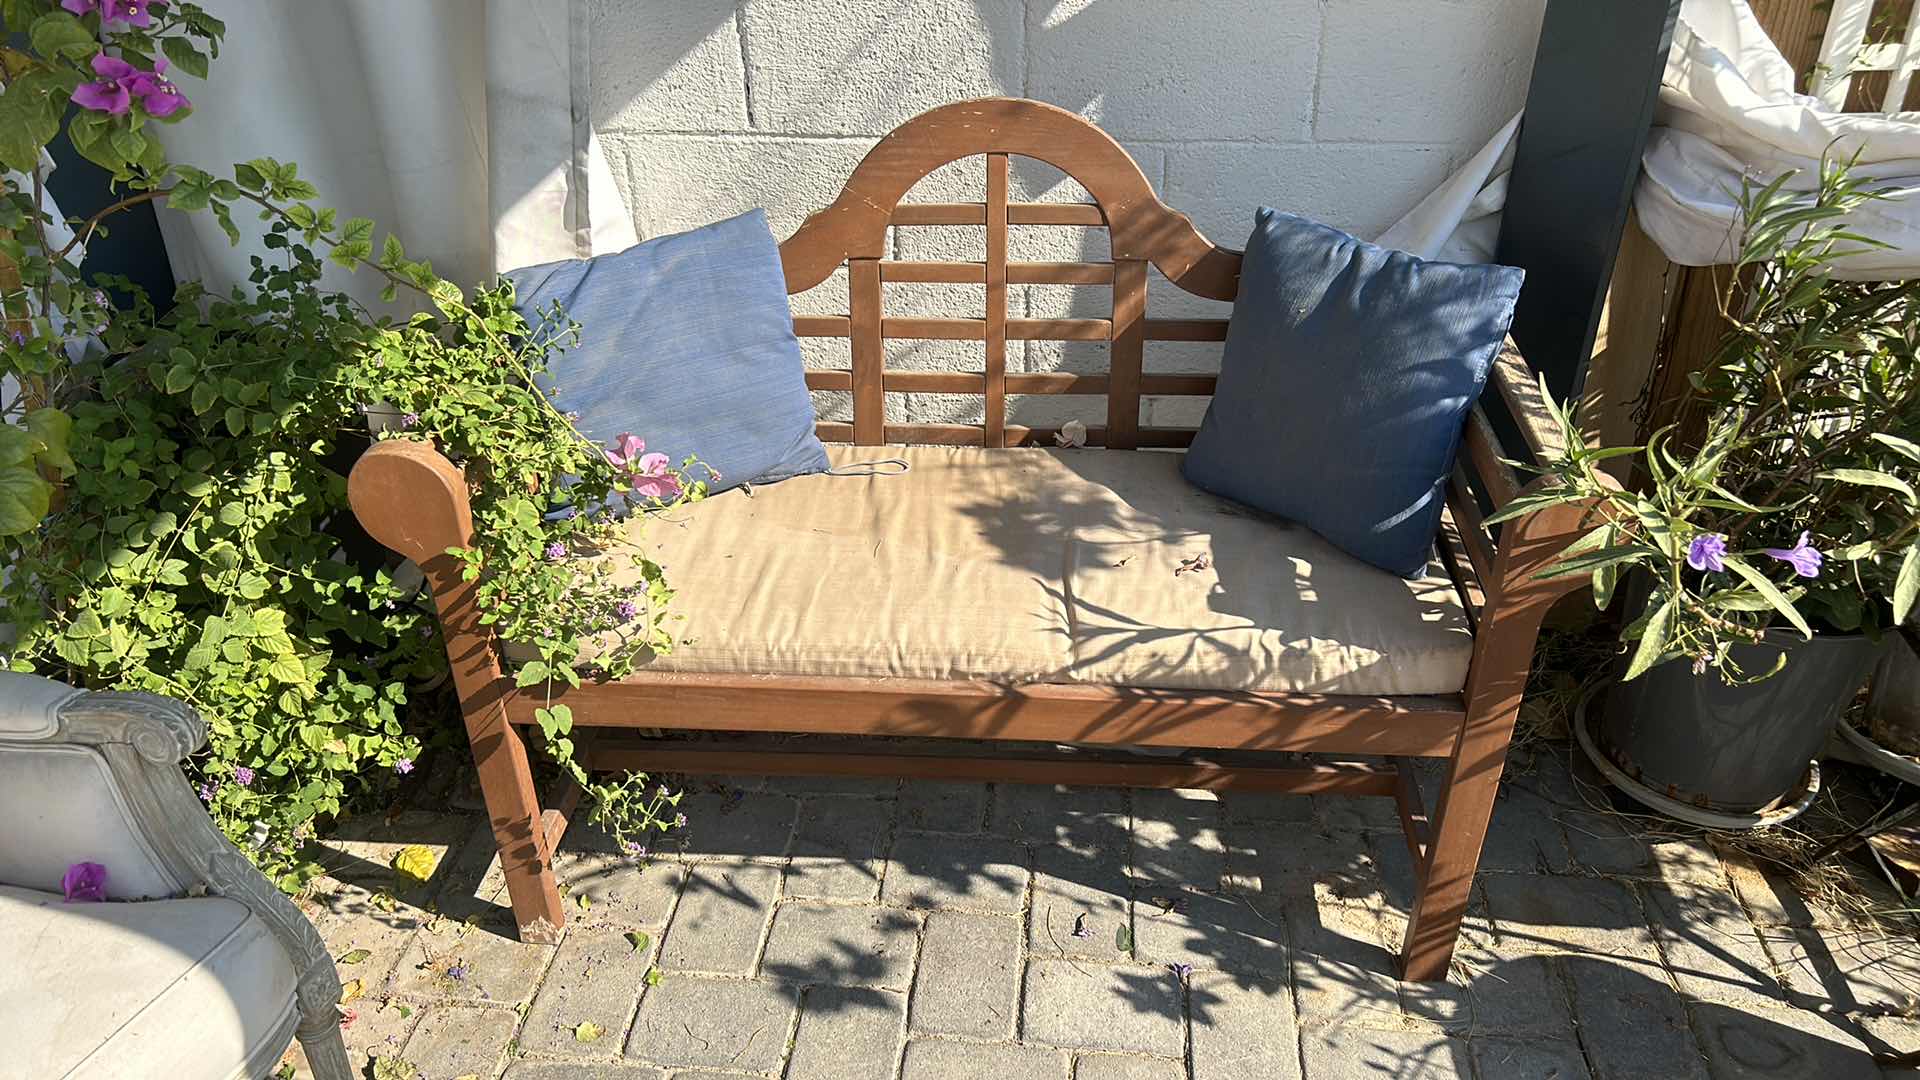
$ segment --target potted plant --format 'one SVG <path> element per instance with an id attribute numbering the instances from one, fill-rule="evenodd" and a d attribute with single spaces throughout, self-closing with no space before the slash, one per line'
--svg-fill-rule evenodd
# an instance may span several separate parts
<path id="1" fill-rule="evenodd" d="M 1543 467 L 1544 480 L 1504 516 L 1545 504 L 1589 499 L 1595 507 L 1592 530 L 1547 574 L 1591 574 L 1595 604 L 1606 609 L 1619 593 L 1626 611 L 1623 676 L 1609 690 L 1595 741 L 1613 766 L 1662 796 L 1720 813 L 1748 813 L 1771 806 L 1794 787 L 1875 663 L 1883 632 L 1907 618 L 1920 587 L 1920 283 L 1838 280 L 1834 262 L 1874 242 L 1846 230 L 1845 217 L 1877 198 L 1840 162 L 1823 162 L 1816 191 L 1785 191 L 1786 177 L 1742 193 L 1744 233 L 1722 309 L 1730 326 L 1708 368 L 1693 377 L 1681 403 L 1682 425 L 1661 429 L 1642 447 L 1588 448 L 1565 412 L 1566 452 Z M 1625 490 L 1602 471 L 1602 461 L 1637 454 L 1644 482 Z"/>

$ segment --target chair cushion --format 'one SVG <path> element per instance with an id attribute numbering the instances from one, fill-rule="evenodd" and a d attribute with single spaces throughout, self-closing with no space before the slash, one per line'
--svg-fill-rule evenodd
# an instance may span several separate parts
<path id="1" fill-rule="evenodd" d="M 654 238 L 614 254 L 523 268 L 505 275 L 516 285 L 516 306 L 538 333 L 545 311 L 557 301 L 581 330 L 578 344 L 561 346 L 542 385 L 561 407 L 578 413 L 576 425 L 587 438 L 609 446 L 623 433 L 633 433 L 677 465 L 691 454 L 715 472 L 715 490 L 824 470 L 826 463 L 790 314 L 779 253 L 762 210 L 755 210 L 693 231 Z"/>
<path id="2" fill-rule="evenodd" d="M 1300 217 L 1262 207 L 1247 246 L 1215 395 L 1187 455 L 1185 473 L 1194 484 L 1308 526 L 1362 561 L 1411 578 L 1425 572 L 1466 413 L 1477 399 L 1512 318 L 1524 272 L 1507 266 L 1441 264 L 1379 247 Z"/>
<path id="3" fill-rule="evenodd" d="M 1451 693 L 1463 685 L 1472 643 L 1458 593 L 1437 563 L 1412 580 L 1368 567 L 1303 529 L 1194 488 L 1180 477 L 1180 454 L 1149 452 L 889 446 L 828 448 L 836 467 L 896 455 L 911 465 L 904 475 L 817 475 L 711 498 L 674 515 L 635 522 L 641 541 L 665 567 L 685 644 L 648 662 L 653 670 L 1120 684 L 1147 687 L 1361 694 Z M 1175 574 L 1182 560 L 1205 555 L 1206 569 Z"/>
<path id="4" fill-rule="evenodd" d="M 267 1064 L 288 1044 L 295 1021 L 295 972 L 264 924 L 236 902 L 215 897 L 130 903 L 65 903 L 59 895 L 0 884 L 0 1030 L 7 1076 L 165 1077 L 170 1080 L 231 1077 L 246 1063 Z"/>
<path id="5" fill-rule="evenodd" d="M 57 892 L 66 869 L 80 861 L 96 862 L 108 868 L 107 894 L 113 901 L 178 896 L 183 885 L 169 872 L 140 827 L 120 785 L 114 779 L 105 758 L 93 747 L 72 744 L 0 743 L 0 823 L 4 823 L 5 839 L 0 839 L 0 883 Z"/>

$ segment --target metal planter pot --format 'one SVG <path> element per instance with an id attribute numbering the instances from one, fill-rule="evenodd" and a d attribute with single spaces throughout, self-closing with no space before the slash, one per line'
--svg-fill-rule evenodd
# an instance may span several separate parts
<path id="1" fill-rule="evenodd" d="M 1609 686 L 1598 733 L 1601 750 L 1630 777 L 1675 800 L 1720 813 L 1746 814 L 1765 809 L 1792 793 L 1877 661 L 1881 645 L 1859 634 L 1819 634 L 1809 642 L 1793 631 L 1769 631 L 1762 643 L 1736 647 L 1736 660 L 1745 671 L 1770 670 L 1781 652 L 1788 654 L 1785 668 L 1769 678 L 1747 685 L 1727 685 L 1714 671 L 1695 676 L 1686 660 L 1665 663 L 1634 680 Z"/>

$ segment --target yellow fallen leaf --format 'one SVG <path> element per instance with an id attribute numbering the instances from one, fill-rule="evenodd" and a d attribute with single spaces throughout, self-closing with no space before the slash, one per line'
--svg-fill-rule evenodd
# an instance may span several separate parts
<path id="1" fill-rule="evenodd" d="M 424 883 L 430 879 L 437 867 L 438 857 L 431 849 L 423 845 L 409 845 L 395 854 L 390 865 L 402 875 L 418 883 Z"/>
<path id="2" fill-rule="evenodd" d="M 597 1040 L 603 1033 L 600 1026 L 591 1021 L 584 1021 L 574 1028 L 575 1040 L 582 1043 L 589 1043 Z"/>
<path id="3" fill-rule="evenodd" d="M 364 980 L 356 978 L 343 985 L 339 1003 L 345 1005 L 361 997 L 365 989 Z"/>

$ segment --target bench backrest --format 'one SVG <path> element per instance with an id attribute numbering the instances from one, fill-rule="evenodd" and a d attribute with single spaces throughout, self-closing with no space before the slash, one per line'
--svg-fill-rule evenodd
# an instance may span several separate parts
<path id="1" fill-rule="evenodd" d="M 848 312 L 794 317 L 799 336 L 849 338 L 849 369 L 809 371 L 809 388 L 852 392 L 852 423 L 819 423 L 822 440 L 869 445 L 897 442 L 999 446 L 1051 445 L 1055 430 L 1007 423 L 1008 394 L 1067 394 L 1105 397 L 1105 423 L 1088 425 L 1088 445 L 1122 449 L 1187 446 L 1194 429 L 1141 427 L 1141 396 L 1211 396 L 1214 375 L 1143 373 L 1146 341 L 1219 342 L 1226 338 L 1226 319 L 1153 319 L 1146 312 L 1149 263 L 1180 289 L 1227 303 L 1235 299 L 1241 254 L 1206 240 L 1185 216 L 1160 202 L 1139 166 L 1115 140 L 1080 116 L 1042 102 L 989 98 L 940 107 L 912 119 L 881 140 L 858 165 L 833 205 L 811 216 L 780 248 L 790 295 L 824 283 L 843 263 L 848 269 Z M 1009 225 L 1099 226 L 1109 230 L 1109 262 L 1017 262 L 1008 259 Z M 979 318 L 889 318 L 883 310 L 883 282 L 947 283 L 985 287 L 985 310 Z M 985 259 L 977 262 L 917 262 L 887 258 L 890 226 L 985 226 Z M 1009 285 L 1110 285 L 1111 318 L 1009 319 Z M 1111 347 L 1108 374 L 1007 372 L 1007 343 L 1031 340 L 1105 342 Z M 984 365 L 981 371 L 933 372 L 886 369 L 888 339 L 940 339 L 984 342 Z M 888 424 L 885 403 L 888 391 L 984 396 L 979 424 Z M 1092 203 L 1009 203 L 1009 156 L 1037 158 L 1076 180 L 1092 197 Z M 901 200 L 919 181 L 945 164 L 976 155 L 987 159 L 984 202 L 902 205 Z"/>

